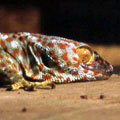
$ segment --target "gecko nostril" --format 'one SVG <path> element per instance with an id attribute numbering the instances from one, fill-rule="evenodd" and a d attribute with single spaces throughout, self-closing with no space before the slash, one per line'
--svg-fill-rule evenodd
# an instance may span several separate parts
<path id="1" fill-rule="evenodd" d="M 107 73 L 112 74 L 114 71 L 113 66 L 111 65 L 109 65 L 107 72 Z"/>

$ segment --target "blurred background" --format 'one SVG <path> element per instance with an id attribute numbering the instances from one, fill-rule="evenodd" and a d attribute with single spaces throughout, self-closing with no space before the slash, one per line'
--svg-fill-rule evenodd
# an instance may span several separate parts
<path id="1" fill-rule="evenodd" d="M 119 8 L 119 0 L 104 0 L 94 1 L 74 0 L 50 0 L 46 1 L 36 0 L 0 0 L 0 32 L 13 32 L 17 31 L 28 32 L 40 33 L 50 35 L 60 36 L 79 41 L 85 42 L 91 45 L 96 50 L 104 57 L 113 64 L 115 65 L 119 65 L 120 63 L 120 39 L 119 41 L 120 35 L 120 34 L 117 33 L 120 31 L 120 16 L 118 8 Z"/>

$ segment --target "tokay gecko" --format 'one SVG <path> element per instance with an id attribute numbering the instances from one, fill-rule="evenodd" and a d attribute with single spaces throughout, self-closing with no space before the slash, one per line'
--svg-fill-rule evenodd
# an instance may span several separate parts
<path id="1" fill-rule="evenodd" d="M 90 46 L 82 42 L 79 42 L 72 40 L 60 37 L 52 36 L 50 36 L 39 34 L 23 32 L 17 32 L 15 33 L 0 33 L 0 86 L 1 84 L 8 85 L 6 90 L 16 90 L 20 88 L 22 88 L 25 90 L 35 90 L 41 88 L 53 88 L 55 87 L 54 83 L 67 83 L 79 81 L 87 81 L 100 80 L 107 79 L 112 75 L 113 69 L 112 65 L 111 65 L 106 61 L 101 58 L 98 54 L 98 53 L 93 50 L 92 50 Z"/>

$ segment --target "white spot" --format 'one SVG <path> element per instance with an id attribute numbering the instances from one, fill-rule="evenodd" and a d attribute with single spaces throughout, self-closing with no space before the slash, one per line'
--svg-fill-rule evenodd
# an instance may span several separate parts
<path id="1" fill-rule="evenodd" d="M 18 43 L 17 41 L 11 41 L 11 47 L 13 48 L 17 48 L 19 44 Z"/>
<path id="2" fill-rule="evenodd" d="M 57 41 L 55 40 L 57 39 L 53 40 L 52 39 L 52 43 L 56 44 Z"/>
<path id="3" fill-rule="evenodd" d="M 12 64 L 13 63 L 13 59 L 9 58 L 9 60 Z"/>
<path id="4" fill-rule="evenodd" d="M 1 35 L 2 40 L 3 39 L 7 39 L 9 37 L 6 35 Z"/>
<path id="5" fill-rule="evenodd" d="M 63 52 L 61 49 L 57 49 L 58 54 L 61 55 Z"/>
<path id="6" fill-rule="evenodd" d="M 20 54 L 18 57 L 20 61 L 23 61 L 23 58 Z"/>
<path id="7" fill-rule="evenodd" d="M 3 67 L 2 70 L 5 71 L 6 69 L 6 67 Z"/>
<path id="8" fill-rule="evenodd" d="M 39 39 L 36 37 L 32 36 L 31 40 L 32 38 L 32 41 L 37 41 Z"/>

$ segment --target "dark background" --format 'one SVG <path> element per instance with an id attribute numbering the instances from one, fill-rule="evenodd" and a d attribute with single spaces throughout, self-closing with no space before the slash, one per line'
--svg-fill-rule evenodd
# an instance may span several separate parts
<path id="1" fill-rule="evenodd" d="M 118 9 L 120 4 L 119 5 L 119 0 L 106 0 L 102 1 L 100 0 L 92 1 L 72 0 L 57 0 L 51 1 L 53 0 L 46 1 L 28 0 L 6 0 L 0 2 L 0 5 L 7 6 L 8 8 L 21 9 L 21 10 L 32 7 L 36 7 L 42 14 L 41 15 L 41 22 L 38 27 L 39 27 L 41 33 L 51 35 L 61 36 L 64 37 L 77 40 L 79 41 L 83 41 L 88 43 L 105 44 L 120 44 L 120 39 L 119 41 L 120 35 L 119 33 L 120 29 L 120 14 Z M 28 14 L 29 16 L 29 11 Z"/>

